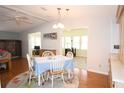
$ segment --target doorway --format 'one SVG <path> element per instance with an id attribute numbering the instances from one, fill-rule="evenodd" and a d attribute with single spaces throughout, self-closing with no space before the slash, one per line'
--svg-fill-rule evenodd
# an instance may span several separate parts
<path id="1" fill-rule="evenodd" d="M 66 29 L 63 31 L 62 40 L 62 54 L 65 55 L 66 55 L 67 51 L 69 50 L 69 51 L 71 50 L 73 52 L 74 56 L 75 64 L 75 68 L 84 69 L 86 70 L 87 68 L 87 58 L 88 42 L 88 28 L 73 28 L 71 29 Z"/>
<path id="2" fill-rule="evenodd" d="M 28 46 L 29 54 L 32 55 L 32 52 L 36 46 L 40 48 L 41 48 L 41 32 L 36 32 L 34 33 L 29 33 L 28 36 Z"/>

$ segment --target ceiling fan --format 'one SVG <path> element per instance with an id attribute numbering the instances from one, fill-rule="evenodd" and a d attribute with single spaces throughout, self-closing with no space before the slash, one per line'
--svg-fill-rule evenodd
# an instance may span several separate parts
<path id="1" fill-rule="evenodd" d="M 15 17 L 9 20 L 14 20 L 18 26 L 19 25 L 20 25 L 24 23 L 28 24 L 32 24 L 32 23 L 29 18 L 28 18 L 24 16 L 13 16 Z"/>
<path id="2" fill-rule="evenodd" d="M 0 21 L 4 22 L 15 21 L 18 26 L 22 25 L 23 24 L 32 24 L 31 20 L 27 17 L 26 16 L 17 14 L 17 13 L 16 11 L 16 15 L 11 16 L 13 15 L 9 16 L 11 15 L 5 15 L 3 16 L 3 20 L 0 20 Z"/>

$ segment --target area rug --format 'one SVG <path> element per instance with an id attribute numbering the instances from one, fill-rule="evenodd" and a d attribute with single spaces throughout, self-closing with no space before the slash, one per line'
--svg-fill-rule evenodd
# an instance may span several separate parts
<path id="1" fill-rule="evenodd" d="M 83 57 L 74 57 L 74 64 L 75 68 L 83 69 L 86 70 L 87 68 L 87 58 Z"/>
<path id="2" fill-rule="evenodd" d="M 25 73 L 22 73 L 15 77 L 7 84 L 6 88 L 51 88 L 51 80 L 46 81 L 44 84 L 45 85 L 38 86 L 37 81 L 37 79 L 32 79 L 30 86 L 28 83 L 28 72 L 23 72 Z M 62 82 L 61 78 L 58 78 L 54 80 L 54 84 L 53 88 L 78 88 L 79 82 L 79 77 L 75 75 L 73 79 L 72 78 L 71 82 L 67 80 L 67 75 L 64 75 L 65 81 L 65 83 Z"/>

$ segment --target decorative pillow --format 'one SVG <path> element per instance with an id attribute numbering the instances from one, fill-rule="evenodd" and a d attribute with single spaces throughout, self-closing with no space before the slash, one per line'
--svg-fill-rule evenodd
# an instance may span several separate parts
<path id="1" fill-rule="evenodd" d="M 2 57 L 6 57 L 8 54 L 8 52 L 4 52 L 2 55 Z"/>

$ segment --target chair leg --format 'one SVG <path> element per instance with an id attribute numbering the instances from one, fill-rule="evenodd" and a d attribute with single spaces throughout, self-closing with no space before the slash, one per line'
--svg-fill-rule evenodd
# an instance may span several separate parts
<path id="1" fill-rule="evenodd" d="M 38 86 L 40 86 L 40 74 L 38 77 Z"/>
<path id="2" fill-rule="evenodd" d="M 54 78 L 52 74 L 52 89 L 53 87 L 53 78 Z"/>
<path id="3" fill-rule="evenodd" d="M 72 78 L 71 77 L 71 72 L 72 71 L 68 70 L 68 79 Z"/>
<path id="4" fill-rule="evenodd" d="M 63 72 L 61 75 L 63 82 L 64 83 L 65 83 L 64 78 Z"/>
<path id="5" fill-rule="evenodd" d="M 45 81 L 43 75 L 41 75 L 42 81 L 44 82 Z"/>
<path id="6" fill-rule="evenodd" d="M 49 71 L 47 74 L 47 80 L 46 78 L 47 82 L 49 78 Z"/>
<path id="7" fill-rule="evenodd" d="M 32 72 L 29 72 L 30 76 L 29 74 L 29 85 L 30 85 L 32 77 Z"/>
<path id="8" fill-rule="evenodd" d="M 70 71 L 70 78 L 68 79 L 72 80 L 74 77 L 74 72 L 72 71 Z"/>

